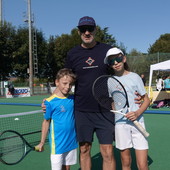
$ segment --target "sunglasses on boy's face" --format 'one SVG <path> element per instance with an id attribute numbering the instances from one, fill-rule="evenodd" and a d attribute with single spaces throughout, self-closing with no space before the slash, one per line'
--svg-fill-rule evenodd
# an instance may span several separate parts
<path id="1" fill-rule="evenodd" d="M 86 31 L 91 32 L 93 32 L 95 28 L 94 26 L 83 26 L 79 27 L 79 29 L 81 33 L 85 33 Z"/>
<path id="2" fill-rule="evenodd" d="M 123 55 L 109 59 L 108 60 L 108 65 L 112 66 L 113 65 L 115 64 L 115 61 L 119 63 L 123 61 Z"/>

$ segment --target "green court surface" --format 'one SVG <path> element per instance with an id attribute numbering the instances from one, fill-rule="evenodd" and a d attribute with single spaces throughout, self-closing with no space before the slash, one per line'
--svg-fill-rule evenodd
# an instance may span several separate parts
<path id="1" fill-rule="evenodd" d="M 14 98 L 0 98 L 0 103 L 6 103 L 4 102 L 9 103 L 28 103 L 41 104 L 42 100 L 45 98 L 49 97 L 49 95 L 34 95 L 36 96 L 26 97 L 22 97 L 18 98 L 20 97 L 16 98 L 18 97 Z"/>
<path id="2" fill-rule="evenodd" d="M 148 113 L 144 115 L 145 119 L 146 128 L 150 135 L 148 139 L 149 143 L 149 147 L 148 160 L 150 170 L 170 170 L 170 149 L 169 145 L 170 133 L 170 114 L 158 114 L 159 110 L 156 109 L 157 114 L 150 114 Z M 50 159 L 49 157 L 50 153 L 48 143 L 45 146 L 45 152 L 40 153 L 33 151 L 28 154 L 19 164 L 11 166 L 0 163 L 0 170 L 50 170 Z M 0 105 L 0 115 L 5 114 L 25 112 L 40 110 L 42 109 L 38 106 L 32 106 L 4 105 Z M 96 136 L 94 136 L 94 140 L 91 153 L 92 157 L 92 170 L 102 170 L 102 159 L 99 150 L 99 145 Z M 22 98 L 8 99 L 0 99 L 0 103 L 5 102 L 12 103 L 10 102 L 17 103 L 28 103 L 41 104 L 42 100 L 48 96 L 33 96 L 31 97 Z M 116 148 L 114 151 L 117 164 L 117 170 L 121 170 L 121 167 L 119 151 Z M 17 120 L 19 121 L 14 121 L 18 125 L 13 124 L 9 124 L 3 127 L 0 119 L 0 131 L 2 131 L 6 128 L 13 126 L 20 126 L 22 119 Z M 133 160 L 132 165 L 132 170 L 137 170 L 135 162 L 135 157 L 133 149 L 132 152 L 132 156 Z M 32 130 L 32 124 L 38 124 L 33 121 L 30 125 L 23 122 L 24 126 L 28 126 L 27 129 Z M 77 164 L 73 166 L 72 165 L 71 170 L 79 170 L 80 168 L 79 164 Z M 166 111 L 170 112 L 170 108 L 166 108 Z M 40 125 L 39 124 L 35 128 Z M 41 120 L 38 121 L 41 122 Z"/>

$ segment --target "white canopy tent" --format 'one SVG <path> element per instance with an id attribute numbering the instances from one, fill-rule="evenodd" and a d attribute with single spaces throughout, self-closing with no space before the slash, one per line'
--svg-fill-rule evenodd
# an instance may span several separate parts
<path id="1" fill-rule="evenodd" d="M 166 60 L 168 61 L 161 62 L 156 64 L 150 65 L 150 69 L 149 82 L 149 98 L 150 96 L 150 92 L 151 88 L 152 80 L 153 71 L 157 70 L 164 71 L 170 71 L 170 60 Z"/>

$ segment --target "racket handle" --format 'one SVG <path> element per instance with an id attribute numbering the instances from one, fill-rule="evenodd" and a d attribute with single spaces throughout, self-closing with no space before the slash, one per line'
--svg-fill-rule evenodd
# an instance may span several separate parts
<path id="1" fill-rule="evenodd" d="M 140 123 L 136 120 L 134 121 L 133 122 L 140 132 L 147 138 L 149 135 L 149 134 Z"/>

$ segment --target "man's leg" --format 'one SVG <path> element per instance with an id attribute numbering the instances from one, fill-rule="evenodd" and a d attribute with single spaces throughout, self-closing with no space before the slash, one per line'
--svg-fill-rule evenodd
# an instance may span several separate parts
<path id="1" fill-rule="evenodd" d="M 101 154 L 103 158 L 103 170 L 116 170 L 116 162 L 114 156 L 113 149 L 113 145 L 111 144 L 100 144 L 100 148 Z"/>
<path id="2" fill-rule="evenodd" d="M 84 143 L 79 143 L 80 153 L 80 164 L 81 170 L 91 170 L 91 157 L 90 153 L 91 147 L 91 143 L 85 142 L 87 143 L 82 142 Z"/>

